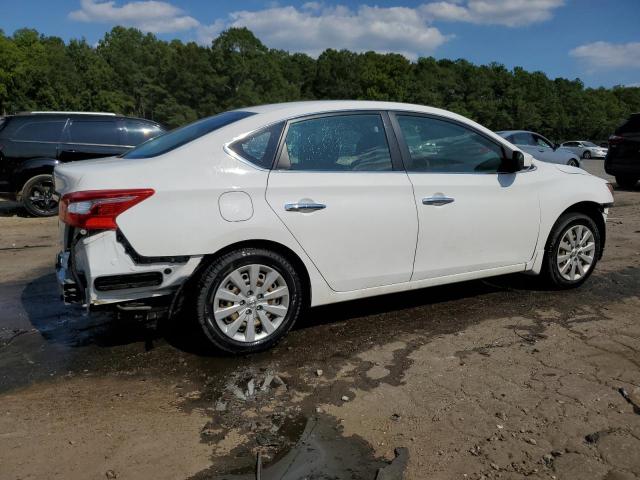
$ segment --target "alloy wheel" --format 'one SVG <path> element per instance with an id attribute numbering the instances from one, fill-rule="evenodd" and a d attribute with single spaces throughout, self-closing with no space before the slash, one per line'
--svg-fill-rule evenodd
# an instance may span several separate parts
<path id="1" fill-rule="evenodd" d="M 53 214 L 57 211 L 58 207 L 59 198 L 54 189 L 53 178 L 39 180 L 31 186 L 28 192 L 25 192 L 27 196 L 27 200 L 32 208 L 37 212 L 43 215 L 49 215 Z"/>
<path id="2" fill-rule="evenodd" d="M 262 340 L 274 334 L 282 324 L 289 309 L 289 289 L 281 273 L 271 267 L 260 264 L 251 264 L 237 268 L 225 277 L 219 285 L 213 296 L 213 314 L 214 320 L 220 330 L 228 337 L 239 342 L 249 343 Z"/>
<path id="3" fill-rule="evenodd" d="M 558 248 L 556 261 L 559 273 L 566 280 L 571 281 L 575 281 L 579 280 L 587 274 L 593 266 L 595 257 L 595 238 L 593 233 L 590 228 L 581 224 L 571 226 L 562 236 Z"/>

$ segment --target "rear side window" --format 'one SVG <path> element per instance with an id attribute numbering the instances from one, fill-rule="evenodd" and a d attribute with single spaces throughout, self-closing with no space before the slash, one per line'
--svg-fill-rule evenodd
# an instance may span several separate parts
<path id="1" fill-rule="evenodd" d="M 155 157 L 166 153 L 201 137 L 211 132 L 247 117 L 256 114 L 252 112 L 240 111 L 229 111 L 210 117 L 195 122 L 180 128 L 171 131 L 157 137 L 135 148 L 123 155 L 123 158 L 129 158 L 134 159 Z"/>
<path id="2" fill-rule="evenodd" d="M 59 120 L 42 120 L 28 121 L 18 128 L 14 133 L 11 139 L 22 141 L 51 142 L 59 142 L 64 127 L 66 123 L 66 119 L 61 119 Z"/>
<path id="3" fill-rule="evenodd" d="M 621 126 L 614 132 L 617 134 L 636 133 L 640 133 L 640 114 L 634 114 Z"/>
<path id="4" fill-rule="evenodd" d="M 280 136 L 285 123 L 281 123 L 262 129 L 247 136 L 229 145 L 229 148 L 238 155 L 259 167 L 266 169 L 270 169 L 272 165 Z"/>
<path id="5" fill-rule="evenodd" d="M 158 136 L 165 131 L 157 125 L 139 120 L 125 119 L 122 121 L 123 145 L 136 146 Z"/>
<path id="6" fill-rule="evenodd" d="M 413 172 L 442 173 L 497 173 L 502 163 L 502 148 L 490 140 L 470 129 L 454 123 L 429 117 L 398 115 L 398 122 L 407 147 L 410 159 L 407 170 Z"/>
<path id="7" fill-rule="evenodd" d="M 382 119 L 379 114 L 358 114 L 356 115 L 337 115 L 298 121 L 289 126 L 279 167 L 292 170 L 341 171 L 392 171 L 392 162 Z"/>
<path id="8" fill-rule="evenodd" d="M 73 120 L 69 130 L 69 139 L 70 143 L 87 144 L 116 145 L 120 145 L 121 143 L 115 120 Z"/>

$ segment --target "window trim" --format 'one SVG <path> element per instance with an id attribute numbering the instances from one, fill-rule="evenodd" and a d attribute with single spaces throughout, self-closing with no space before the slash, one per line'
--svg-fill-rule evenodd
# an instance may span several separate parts
<path id="1" fill-rule="evenodd" d="M 232 157 L 245 164 L 255 168 L 261 171 L 270 171 L 274 168 L 278 158 L 279 158 L 280 145 L 283 139 L 283 134 L 286 128 L 286 124 L 287 120 L 279 120 L 260 127 L 237 136 L 230 141 L 223 144 L 223 151 Z M 270 166 L 267 168 L 257 165 L 253 162 L 232 149 L 231 145 L 246 138 L 263 130 L 266 130 L 283 123 Z"/>
<path id="2" fill-rule="evenodd" d="M 502 160 L 506 159 L 505 147 L 500 142 L 469 124 L 445 116 L 428 113 L 411 111 L 395 110 L 389 113 L 394 130 L 400 146 L 405 171 L 412 174 L 457 175 L 498 175 L 508 173 L 499 171 L 493 172 L 460 172 L 414 171 L 407 168 L 407 166 L 411 160 L 409 149 L 405 139 L 402 135 L 402 131 L 397 116 L 404 116 L 422 117 L 447 122 L 468 129 L 484 138 L 499 147 L 502 153 Z M 511 174 L 529 171 L 531 169 L 524 169 L 517 172 L 511 172 Z"/>
<path id="3" fill-rule="evenodd" d="M 280 172 L 295 173 L 340 173 L 344 174 L 371 173 L 377 174 L 388 173 L 405 172 L 404 164 L 402 162 L 399 145 L 387 111 L 377 109 L 365 110 L 343 110 L 311 114 L 307 114 L 287 119 L 280 138 L 276 152 L 274 165 L 272 165 L 272 170 Z M 283 150 L 290 125 L 303 121 L 336 116 L 351 116 L 353 115 L 379 115 L 382 121 L 385 136 L 390 155 L 392 170 L 293 170 L 289 168 L 280 168 L 283 161 Z"/>

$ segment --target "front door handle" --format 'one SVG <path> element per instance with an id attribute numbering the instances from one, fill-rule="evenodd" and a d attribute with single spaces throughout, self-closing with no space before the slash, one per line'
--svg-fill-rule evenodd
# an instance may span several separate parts
<path id="1" fill-rule="evenodd" d="M 422 199 L 422 201 L 423 205 L 427 205 L 440 206 L 448 204 L 454 202 L 454 198 L 442 196 L 435 196 L 433 197 L 427 197 Z"/>
<path id="2" fill-rule="evenodd" d="M 297 212 L 311 212 L 327 208 L 326 205 L 318 203 L 287 203 L 284 207 L 286 211 Z"/>

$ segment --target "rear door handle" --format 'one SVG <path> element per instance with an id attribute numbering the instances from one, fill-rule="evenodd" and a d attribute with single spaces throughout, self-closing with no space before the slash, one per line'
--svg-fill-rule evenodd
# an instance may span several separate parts
<path id="1" fill-rule="evenodd" d="M 437 196 L 433 197 L 427 197 L 422 199 L 423 206 L 424 205 L 440 206 L 445 205 L 454 202 L 454 198 L 442 196 Z"/>
<path id="2" fill-rule="evenodd" d="M 286 211 L 297 212 L 311 212 L 327 208 L 326 205 L 318 203 L 287 203 L 284 207 Z"/>

